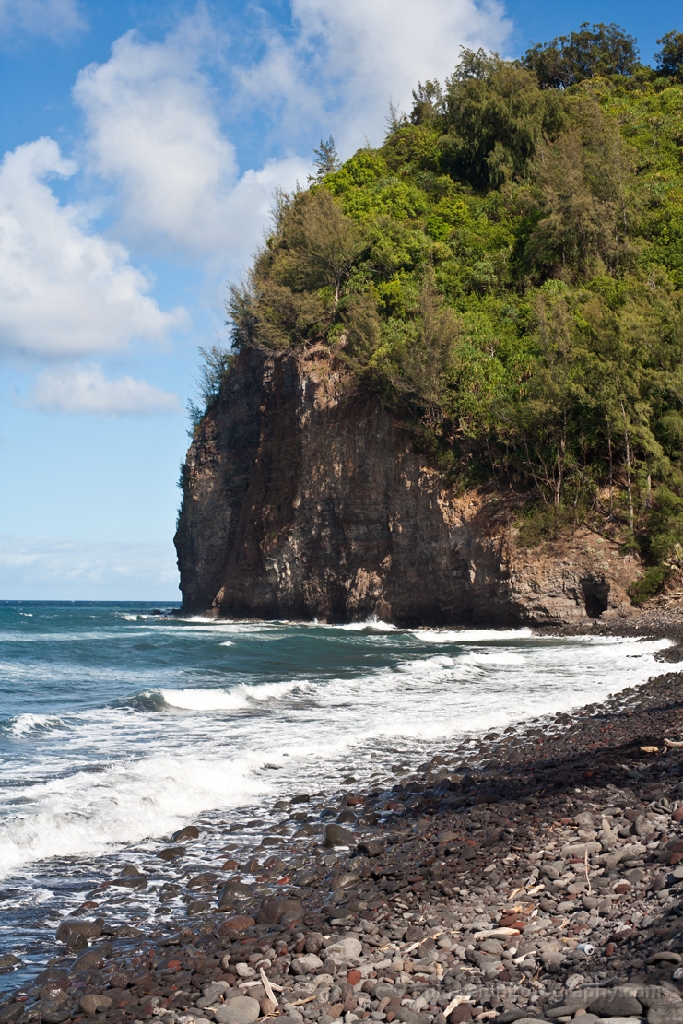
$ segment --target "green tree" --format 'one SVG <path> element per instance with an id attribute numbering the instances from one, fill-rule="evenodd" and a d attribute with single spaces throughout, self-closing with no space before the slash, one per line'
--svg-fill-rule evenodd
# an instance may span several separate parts
<path id="1" fill-rule="evenodd" d="M 534 225 L 526 242 L 526 268 L 540 274 L 541 281 L 545 276 L 559 275 L 568 280 L 585 277 L 605 267 L 613 272 L 629 255 L 627 239 L 635 212 L 632 191 L 632 166 L 620 134 L 594 101 L 582 99 L 570 106 L 570 126 L 553 140 L 543 140 L 529 169 L 529 189 L 520 199 L 534 210 L 530 223 Z"/>
<path id="2" fill-rule="evenodd" d="M 418 81 L 417 87 L 412 91 L 413 101 L 413 107 L 410 114 L 410 120 L 412 124 L 433 128 L 437 126 L 443 114 L 443 91 L 439 82 L 435 80 L 428 80 L 423 84 Z"/>
<path id="3" fill-rule="evenodd" d="M 317 187 L 311 191 L 295 195 L 289 202 L 280 204 L 275 233 L 257 256 L 252 272 L 243 285 L 231 287 L 228 311 L 232 326 L 233 345 L 258 344 L 277 349 L 323 340 L 335 321 L 344 286 L 364 243 L 358 224 L 345 215 L 326 187 Z"/>
<path id="4" fill-rule="evenodd" d="M 480 51 L 463 50 L 460 63 L 447 81 L 443 101 L 445 134 L 441 140 L 444 165 L 452 176 L 463 178 L 479 188 L 492 188 L 523 174 L 543 138 L 555 134 L 563 120 L 560 99 L 539 91 L 535 77 L 523 68 L 504 61 L 497 54 Z"/>
<path id="5" fill-rule="evenodd" d="M 638 52 L 636 40 L 615 24 L 598 23 L 591 26 L 586 22 L 580 26 L 579 30 L 544 43 L 537 43 L 523 54 L 522 63 L 529 71 L 534 72 L 541 88 L 567 88 L 583 80 L 598 76 L 621 75 L 631 75 L 638 65 Z"/>
<path id="6" fill-rule="evenodd" d="M 314 164 L 317 169 L 315 176 L 309 176 L 309 181 L 322 181 L 326 175 L 338 170 L 341 165 L 338 157 L 334 138 L 330 135 L 327 140 L 321 140 L 319 148 L 313 150 L 315 157 Z"/>
<path id="7" fill-rule="evenodd" d="M 676 76 L 680 77 L 683 70 L 683 33 L 672 30 L 656 41 L 661 47 L 660 51 L 655 55 L 655 61 L 658 73 L 664 76 L 672 77 Z"/>

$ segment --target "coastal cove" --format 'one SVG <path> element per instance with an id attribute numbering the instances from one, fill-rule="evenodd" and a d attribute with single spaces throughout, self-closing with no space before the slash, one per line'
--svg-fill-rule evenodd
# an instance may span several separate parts
<path id="1" fill-rule="evenodd" d="M 235 878 L 252 890 L 250 898 L 227 909 L 251 913 L 273 895 L 302 900 L 307 914 L 325 912 L 327 935 L 335 905 L 348 903 L 354 928 L 370 906 L 351 856 L 363 840 L 402 850 L 389 878 L 403 896 L 397 913 L 425 929 L 435 897 L 450 916 L 469 903 L 457 890 L 481 884 L 463 877 L 470 863 L 460 864 L 456 889 L 453 880 L 404 882 L 419 873 L 412 861 L 439 834 L 457 830 L 446 862 L 465 848 L 465 823 L 482 806 L 495 816 L 498 801 L 549 800 L 547 813 L 507 810 L 504 817 L 547 822 L 572 817 L 571 802 L 596 804 L 605 785 L 629 788 L 629 804 L 639 804 L 635 789 L 654 772 L 664 773 L 670 809 L 676 806 L 678 752 L 666 753 L 661 769 L 638 745 L 661 745 L 663 728 L 677 737 L 677 711 L 659 716 L 650 709 L 680 704 L 680 681 L 661 660 L 676 661 L 678 637 L 672 624 L 630 620 L 631 637 L 534 635 L 531 630 L 396 630 L 380 621 L 339 628 L 314 624 L 178 620 L 137 605 L 59 604 L 3 605 L 3 691 L 16 702 L 2 724 L 2 743 L 13 764 L 3 781 L 2 953 L 18 956 L 19 963 L 0 977 L 9 996 L 63 950 L 53 932 L 66 915 L 101 916 L 119 958 L 182 928 L 215 941 L 217 888 Z M 526 882 L 537 862 L 517 868 L 523 850 L 493 851 L 501 915 L 514 881 Z M 321 845 L 331 824 L 351 830 L 349 853 Z M 199 836 L 170 843 L 171 835 L 190 823 Z M 514 845 L 515 826 L 504 825 L 497 841 Z M 353 879 L 334 888 L 342 867 Z"/>

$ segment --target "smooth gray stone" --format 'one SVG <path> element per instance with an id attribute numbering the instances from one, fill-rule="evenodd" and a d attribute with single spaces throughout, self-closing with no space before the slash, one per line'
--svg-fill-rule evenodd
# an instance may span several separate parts
<path id="1" fill-rule="evenodd" d="M 672 1005 L 664 1005 L 654 1006 L 649 1009 L 647 1017 L 648 1024 L 683 1024 L 683 1005 L 674 1004 Z"/>
<path id="2" fill-rule="evenodd" d="M 248 996 L 237 996 L 224 1004 L 215 1011 L 215 1019 L 221 1024 L 252 1024 L 260 1017 L 260 1006 L 257 1000 Z"/>

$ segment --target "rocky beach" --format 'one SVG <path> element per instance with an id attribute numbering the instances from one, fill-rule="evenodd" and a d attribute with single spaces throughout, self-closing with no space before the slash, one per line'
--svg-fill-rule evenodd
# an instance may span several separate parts
<path id="1" fill-rule="evenodd" d="M 302 792 L 273 806 L 273 824 L 250 821 L 260 838 L 250 846 L 238 827 L 189 825 L 94 887 L 77 911 L 63 918 L 56 929 L 53 957 L 37 977 L 5 994 L 0 1005 L 0 1022 L 130 1022 L 160 1019 L 161 1024 L 243 1024 L 279 1017 L 286 1023 L 370 1020 L 424 1024 L 481 1020 L 502 1022 L 534 1020 L 670 1024 L 683 1020 L 683 748 L 674 745 L 683 737 L 683 674 L 676 671 L 681 628 L 673 612 L 639 616 L 627 625 L 632 635 L 671 638 L 676 644 L 660 654 L 663 674 L 598 704 L 482 736 L 465 750 L 455 743 L 423 764 L 395 764 L 394 778 L 374 787 L 360 787 L 351 773 L 334 792 Z M 136 902 L 142 896 L 175 909 L 157 925 L 143 925 Z M 20 958 L 8 953 L 0 962 L 7 983 L 21 966 Z"/>

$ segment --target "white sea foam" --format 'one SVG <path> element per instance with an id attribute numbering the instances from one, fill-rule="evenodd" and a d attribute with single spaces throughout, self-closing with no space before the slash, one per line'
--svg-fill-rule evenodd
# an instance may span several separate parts
<path id="1" fill-rule="evenodd" d="M 160 689 L 160 693 L 164 701 L 168 706 L 179 709 L 206 712 L 213 711 L 238 710 L 247 707 L 248 701 L 243 693 L 236 691 L 230 692 L 214 689 L 186 689 L 180 690 Z"/>
<path id="2" fill-rule="evenodd" d="M 96 774 L 82 772 L 27 787 L 26 796 L 37 810 L 32 814 L 24 814 L 0 825 L 0 869 L 5 876 L 20 867 L 46 857 L 101 853 L 113 844 L 140 841 L 148 836 L 166 834 L 203 810 L 218 806 L 227 807 L 264 797 L 270 788 L 267 782 L 253 775 L 253 764 L 245 760 L 193 756 L 184 751 L 183 756 L 163 755 L 111 765 L 105 772 Z"/>
<path id="3" fill-rule="evenodd" d="M 446 629 L 420 629 L 411 631 L 416 638 L 422 641 L 433 643 L 471 643 L 526 639 L 534 635 L 531 629 L 522 628 L 520 629 L 464 629 L 460 630 Z M 540 641 L 543 637 L 534 637 Z"/>
<path id="4" fill-rule="evenodd" d="M 335 629 L 352 632 L 395 632 L 398 628 L 394 625 L 383 621 L 374 616 L 372 616 L 363 622 L 357 622 L 337 625 L 333 624 L 329 624 L 320 628 Z"/>
<path id="5" fill-rule="evenodd" d="M 249 706 L 251 702 L 265 702 L 271 699 L 280 698 L 305 685 L 306 681 L 296 680 L 277 683 L 265 683 L 253 685 L 241 684 L 230 690 L 197 688 L 178 690 L 163 689 L 159 691 L 165 703 L 172 707 L 185 710 L 204 712 L 239 710 Z"/>
<path id="6" fill-rule="evenodd" d="M 8 731 L 13 735 L 18 737 L 27 735 L 37 730 L 53 728 L 63 725 L 62 721 L 58 717 L 35 713 L 23 713 L 12 720 L 11 724 Z"/>

